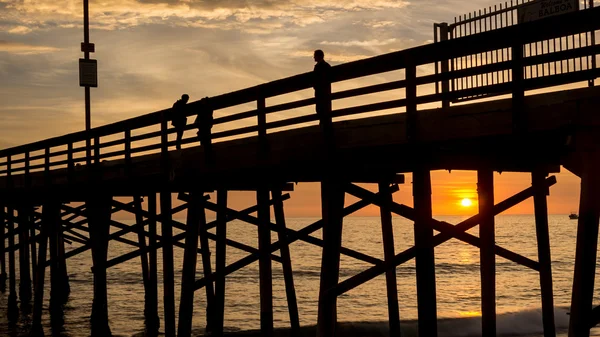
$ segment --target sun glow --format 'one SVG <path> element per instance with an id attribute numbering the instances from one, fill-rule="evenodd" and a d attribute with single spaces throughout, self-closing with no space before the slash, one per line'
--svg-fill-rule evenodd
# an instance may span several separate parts
<path id="1" fill-rule="evenodd" d="M 472 206 L 472 202 L 471 199 L 467 198 L 465 198 L 461 200 L 461 205 L 464 207 L 468 207 Z"/>

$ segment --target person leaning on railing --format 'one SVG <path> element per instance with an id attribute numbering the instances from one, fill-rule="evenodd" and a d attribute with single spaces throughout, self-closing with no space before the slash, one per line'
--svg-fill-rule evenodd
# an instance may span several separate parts
<path id="1" fill-rule="evenodd" d="M 206 162 L 210 164 L 213 162 L 214 156 L 212 149 L 212 140 L 211 131 L 213 124 L 213 110 L 211 106 L 209 98 L 207 97 L 200 100 L 200 105 L 198 113 L 194 124 L 198 129 L 197 133 L 200 144 L 204 149 L 205 156 Z"/>

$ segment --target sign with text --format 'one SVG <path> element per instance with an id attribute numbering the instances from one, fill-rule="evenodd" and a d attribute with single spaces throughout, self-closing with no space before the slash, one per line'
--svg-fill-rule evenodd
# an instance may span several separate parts
<path id="1" fill-rule="evenodd" d="M 521 23 L 533 21 L 549 17 L 563 14 L 579 10 L 579 0 L 536 0 L 524 4 L 518 7 L 517 13 L 518 15 L 518 22 Z"/>
<path id="2" fill-rule="evenodd" d="M 79 59 L 79 74 L 80 86 L 87 87 L 98 87 L 97 80 L 97 60 L 87 59 Z"/>

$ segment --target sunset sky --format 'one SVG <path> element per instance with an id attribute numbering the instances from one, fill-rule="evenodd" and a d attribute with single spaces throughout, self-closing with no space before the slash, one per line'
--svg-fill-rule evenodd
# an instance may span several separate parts
<path id="1" fill-rule="evenodd" d="M 204 0 L 90 0 L 91 42 L 96 43 L 96 52 L 91 57 L 98 60 L 100 87 L 92 89 L 92 126 L 98 126 L 169 107 L 184 91 L 194 100 L 236 90 L 312 70 L 312 50 L 325 49 L 326 60 L 333 65 L 432 42 L 433 22 L 454 21 L 455 16 L 497 4 L 488 0 L 419 0 L 415 1 L 387 0 Z M 79 43 L 83 41 L 82 24 L 82 2 L 71 0 L 0 0 L 0 149 L 80 130 L 84 127 L 83 89 L 78 86 L 78 58 L 82 57 Z M 461 199 L 476 199 L 476 172 L 444 172 L 432 173 L 434 206 L 435 214 L 474 214 L 478 206 L 461 207 Z M 550 213 L 567 213 L 577 208 L 579 193 L 579 179 L 563 169 L 549 199 Z M 318 184 L 300 184 L 287 205 L 287 214 L 293 216 L 319 216 Z M 496 176 L 496 197 L 498 201 L 531 185 L 528 174 L 504 173 Z M 412 206 L 411 176 L 407 174 L 407 182 L 394 199 Z M 252 203 L 253 196 L 246 193 L 233 197 L 233 203 L 239 206 Z M 532 213 L 531 203 L 524 203 L 508 213 Z M 358 215 L 377 215 L 377 208 L 369 208 Z"/>

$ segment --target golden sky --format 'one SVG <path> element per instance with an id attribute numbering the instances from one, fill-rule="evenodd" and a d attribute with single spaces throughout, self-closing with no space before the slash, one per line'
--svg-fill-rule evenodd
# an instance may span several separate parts
<path id="1" fill-rule="evenodd" d="M 497 4 L 490 0 L 432 0 L 243 0 L 90 0 L 91 41 L 97 45 L 92 57 L 98 60 L 99 87 L 92 90 L 92 126 L 98 126 L 169 107 L 184 91 L 194 100 L 236 90 L 312 70 L 312 50 L 324 49 L 327 61 L 334 65 L 432 42 L 433 22 L 454 21 L 455 16 Z M 0 149 L 84 129 L 83 89 L 78 86 L 78 58 L 83 57 L 79 49 L 82 38 L 82 2 L 73 0 L 0 0 Z M 478 206 L 460 207 L 460 201 L 465 198 L 476 199 L 476 176 L 474 172 L 432 172 L 434 209 L 435 214 L 474 214 Z M 563 169 L 549 199 L 550 213 L 567 213 L 577 208 L 580 180 Z M 319 216 L 318 184 L 300 184 L 287 203 L 286 213 L 291 216 Z M 497 202 L 529 186 L 530 178 L 527 174 L 503 173 L 495 176 Z M 411 176 L 407 175 L 407 180 L 394 200 L 412 206 Z M 232 195 L 232 204 L 239 205 L 250 204 L 254 198 L 249 192 Z M 512 208 L 509 213 L 531 213 L 531 202 Z M 377 208 L 367 208 L 357 215 L 378 215 Z M 395 74 L 380 76 L 379 80 L 392 80 Z M 352 85 L 368 84 L 371 79 L 365 78 Z"/>

